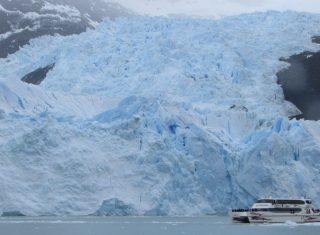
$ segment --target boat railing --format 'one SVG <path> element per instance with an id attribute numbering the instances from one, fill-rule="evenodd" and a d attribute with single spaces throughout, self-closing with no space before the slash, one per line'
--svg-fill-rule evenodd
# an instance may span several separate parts
<path id="1" fill-rule="evenodd" d="M 251 208 L 240 208 L 238 209 L 232 209 L 232 212 L 257 212 L 258 210 L 259 209 Z"/>

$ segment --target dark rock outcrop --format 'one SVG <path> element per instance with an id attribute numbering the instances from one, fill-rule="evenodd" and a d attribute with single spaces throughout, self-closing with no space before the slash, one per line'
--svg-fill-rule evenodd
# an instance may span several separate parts
<path id="1" fill-rule="evenodd" d="M 312 42 L 315 43 L 320 44 L 320 36 L 316 36 L 312 37 Z"/>
<path id="2" fill-rule="evenodd" d="M 45 79 L 48 72 L 54 68 L 55 64 L 51 64 L 43 68 L 39 68 L 36 70 L 24 76 L 21 80 L 24 82 L 31 84 L 38 85 Z"/>
<path id="3" fill-rule="evenodd" d="M 303 52 L 303 53 L 291 56 L 289 59 L 280 59 L 289 63 L 290 63 L 290 67 L 287 69 L 281 71 L 277 74 L 278 78 L 278 82 L 282 87 L 285 95 L 285 99 L 295 104 L 300 110 L 303 114 L 296 117 L 299 118 L 303 118 L 309 120 L 320 120 L 320 52 Z M 312 37 L 313 42 L 320 42 L 320 37 Z"/>

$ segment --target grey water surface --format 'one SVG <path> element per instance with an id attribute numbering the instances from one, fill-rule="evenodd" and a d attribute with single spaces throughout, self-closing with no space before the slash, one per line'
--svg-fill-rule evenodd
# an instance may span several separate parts
<path id="1" fill-rule="evenodd" d="M 100 235 L 112 234 L 113 235 L 142 235 L 146 234 L 155 235 L 174 235 L 178 234 L 185 235 L 191 234 L 198 235 L 226 235 L 235 234 L 240 235 L 257 234 L 262 235 L 266 234 L 287 235 L 316 235 L 320 234 L 320 223 L 306 224 L 301 225 L 289 222 L 285 224 L 275 224 L 271 225 L 263 224 L 256 225 L 250 224 L 231 224 L 229 217 L 210 216 L 212 217 L 188 217 L 184 218 L 168 217 L 6 217 L 0 218 L 0 234 L 16 235 L 14 234 L 33 235 Z"/>

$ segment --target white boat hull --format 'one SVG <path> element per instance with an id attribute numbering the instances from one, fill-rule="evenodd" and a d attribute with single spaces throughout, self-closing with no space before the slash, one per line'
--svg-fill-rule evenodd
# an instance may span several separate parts
<path id="1" fill-rule="evenodd" d="M 231 212 L 230 216 L 231 216 L 233 222 L 238 223 L 285 223 L 289 221 L 297 223 L 303 223 L 320 222 L 320 215 L 319 213 L 315 214 L 284 214 L 277 214 L 265 212 L 259 213 L 261 212 Z"/>
<path id="2" fill-rule="evenodd" d="M 256 214 L 248 213 L 248 218 L 250 223 L 284 223 L 288 221 L 299 223 L 316 222 L 320 222 L 320 215 L 300 214 L 283 214 L 279 215 L 264 213 L 260 213 L 260 216 L 257 212 Z"/>

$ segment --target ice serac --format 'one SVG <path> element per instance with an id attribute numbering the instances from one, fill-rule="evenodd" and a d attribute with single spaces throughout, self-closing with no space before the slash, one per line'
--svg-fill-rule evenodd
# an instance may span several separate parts
<path id="1" fill-rule="evenodd" d="M 112 21 L 106 20 L 95 29 L 81 34 L 65 37 L 57 36 L 53 37 L 47 36 L 34 40 L 14 54 L 0 60 L 0 211 L 18 211 L 27 215 L 79 215 L 96 213 L 102 215 L 201 215 L 225 212 L 232 207 L 249 206 L 256 198 L 265 196 L 284 197 L 310 197 L 320 206 L 319 186 L 320 123 L 315 121 L 289 120 L 289 116 L 301 113 L 293 104 L 285 101 L 282 89 L 277 83 L 276 73 L 290 65 L 278 59 L 308 50 L 314 52 L 319 50 L 319 45 L 312 43 L 311 37 L 320 33 L 320 16 L 316 14 L 267 12 L 226 18 L 218 21 L 208 20 L 137 17 Z M 53 63 L 54 67 L 40 85 L 27 84 L 20 80 L 23 76 Z"/>

